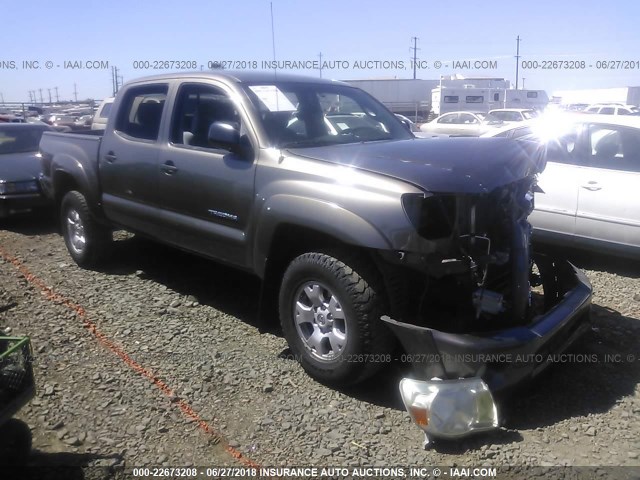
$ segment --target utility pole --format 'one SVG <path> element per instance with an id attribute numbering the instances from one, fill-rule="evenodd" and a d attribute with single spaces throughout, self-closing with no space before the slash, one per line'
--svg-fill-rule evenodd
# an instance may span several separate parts
<path id="1" fill-rule="evenodd" d="M 37 89 L 39 90 L 40 102 L 42 105 L 44 102 L 42 94 L 42 89 L 40 88 L 41 89 Z"/>
<path id="2" fill-rule="evenodd" d="M 526 78 L 524 76 L 522 79 L 522 88 L 523 90 L 526 89 L 525 86 L 525 82 Z"/>
<path id="3" fill-rule="evenodd" d="M 113 95 L 111 96 L 115 96 L 118 91 L 119 87 L 121 83 L 119 82 L 123 81 L 123 77 L 119 76 L 118 73 L 118 68 L 114 66 L 112 68 L 112 89 Z"/>
<path id="4" fill-rule="evenodd" d="M 519 52 L 520 38 L 518 34 L 517 39 L 517 49 L 515 59 L 516 57 L 516 72 L 515 89 L 518 90 L 518 84 L 519 66 L 519 62 L 520 56 Z"/>
<path id="5" fill-rule="evenodd" d="M 75 102 L 79 101 L 77 99 L 77 87 L 75 82 L 74 85 L 74 96 Z"/>
<path id="6" fill-rule="evenodd" d="M 56 103 L 59 103 L 59 100 L 58 87 L 54 87 L 55 91 L 56 101 Z"/>
<path id="7" fill-rule="evenodd" d="M 50 106 L 52 103 L 51 90 L 52 89 L 48 88 L 48 92 L 49 104 Z"/>
<path id="8" fill-rule="evenodd" d="M 4 103 L 4 98 L 2 93 L 0 93 L 0 103 Z"/>
<path id="9" fill-rule="evenodd" d="M 417 57 L 417 52 L 418 48 L 417 47 L 417 43 L 418 37 L 412 37 L 414 44 L 411 48 L 413 51 L 413 78 L 415 81 L 416 77 Z"/>
<path id="10" fill-rule="evenodd" d="M 319 75 L 321 79 L 322 77 L 322 58 L 323 56 L 321 51 L 319 54 Z"/>

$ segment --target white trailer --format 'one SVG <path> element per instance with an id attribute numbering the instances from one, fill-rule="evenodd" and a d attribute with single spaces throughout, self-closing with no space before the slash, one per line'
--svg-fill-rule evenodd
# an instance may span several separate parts
<path id="1" fill-rule="evenodd" d="M 443 85 L 432 89 L 432 110 L 435 116 L 454 111 L 463 111 L 486 112 L 492 109 L 503 108 L 528 108 L 541 110 L 545 108 L 549 101 L 547 94 L 542 90 L 519 90 L 499 88 L 479 88 L 472 85 L 461 87 L 450 87 Z"/>

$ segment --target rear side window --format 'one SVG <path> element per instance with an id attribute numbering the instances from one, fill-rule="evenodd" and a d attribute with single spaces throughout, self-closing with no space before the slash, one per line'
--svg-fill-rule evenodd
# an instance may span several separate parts
<path id="1" fill-rule="evenodd" d="M 135 138 L 147 140 L 157 140 L 158 136 L 161 118 L 168 90 L 167 84 L 154 84 L 131 88 L 127 91 L 121 104 L 116 124 L 116 130 L 129 136 Z"/>
<path id="2" fill-rule="evenodd" d="M 459 97 L 457 96 L 444 96 L 444 103 L 458 103 L 459 101 Z"/>
<path id="3" fill-rule="evenodd" d="M 466 96 L 466 103 L 483 103 L 484 101 L 484 96 Z"/>

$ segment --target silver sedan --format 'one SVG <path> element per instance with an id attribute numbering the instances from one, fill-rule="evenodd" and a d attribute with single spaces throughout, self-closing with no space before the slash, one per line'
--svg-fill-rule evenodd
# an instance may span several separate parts
<path id="1" fill-rule="evenodd" d="M 446 113 L 431 121 L 420 126 L 420 131 L 431 136 L 478 136 L 495 128 L 503 125 L 502 121 L 487 113 L 479 112 L 471 112 L 462 111 Z"/>
<path id="2" fill-rule="evenodd" d="M 534 228 L 535 237 L 541 240 L 562 245 L 572 244 L 594 250 L 604 250 L 640 258 L 640 195 L 637 190 L 640 185 L 640 117 L 595 115 L 567 115 L 548 118 L 504 129 L 483 136 L 497 136 L 531 138 L 539 141 L 546 150 L 547 165 L 538 182 L 542 192 L 535 194 L 535 211 L 528 217 Z"/>

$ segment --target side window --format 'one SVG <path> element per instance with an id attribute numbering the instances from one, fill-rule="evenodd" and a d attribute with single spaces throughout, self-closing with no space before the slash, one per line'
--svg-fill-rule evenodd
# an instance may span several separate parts
<path id="1" fill-rule="evenodd" d="M 468 103 L 483 103 L 484 101 L 484 96 L 466 96 L 465 100 L 467 104 Z"/>
<path id="2" fill-rule="evenodd" d="M 615 108 L 613 107 L 604 107 L 600 109 L 599 114 L 612 115 L 615 113 Z"/>
<path id="3" fill-rule="evenodd" d="M 450 124 L 457 123 L 456 120 L 458 114 L 446 114 L 448 115 L 444 115 L 438 119 L 437 123 L 444 124 Z"/>
<path id="4" fill-rule="evenodd" d="M 633 129 L 613 126 L 595 125 L 590 125 L 589 128 L 590 165 L 596 167 L 617 170 L 640 172 L 640 131 Z"/>
<path id="5" fill-rule="evenodd" d="M 444 96 L 444 103 L 458 103 L 459 101 L 459 97 L 457 96 Z"/>
<path id="6" fill-rule="evenodd" d="M 183 145 L 208 148 L 209 127 L 215 122 L 219 122 L 232 124 L 238 128 L 240 127 L 240 118 L 234 105 L 224 91 L 213 86 L 200 84 L 183 84 L 180 88 L 176 102 L 171 128 L 171 142 L 176 145 Z"/>
<path id="7" fill-rule="evenodd" d="M 102 108 L 99 115 L 99 118 L 108 118 L 111 108 L 113 104 L 112 102 L 108 102 L 110 103 L 105 103 Z"/>
<path id="8" fill-rule="evenodd" d="M 476 124 L 480 122 L 473 115 L 466 113 L 462 113 L 459 115 L 459 119 L 457 123 L 464 124 Z"/>
<path id="9" fill-rule="evenodd" d="M 580 131 L 580 125 L 573 125 L 569 130 L 564 132 L 557 137 L 547 141 L 546 150 L 547 161 L 568 164 L 582 164 L 585 162 L 580 160 L 577 147 Z"/>
<path id="10" fill-rule="evenodd" d="M 499 101 L 499 93 L 494 93 L 493 98 L 494 101 Z"/>
<path id="11" fill-rule="evenodd" d="M 629 115 L 631 112 L 627 109 L 623 107 L 618 107 L 617 110 L 617 114 L 620 115 Z"/>
<path id="12" fill-rule="evenodd" d="M 128 89 L 120 107 L 117 121 L 115 126 L 116 130 L 131 137 L 148 140 L 157 140 L 162 113 L 164 107 L 168 89 L 167 84 L 152 84 Z"/>

